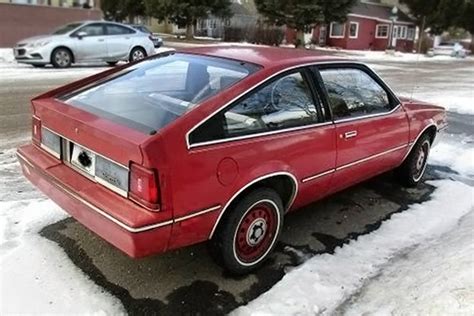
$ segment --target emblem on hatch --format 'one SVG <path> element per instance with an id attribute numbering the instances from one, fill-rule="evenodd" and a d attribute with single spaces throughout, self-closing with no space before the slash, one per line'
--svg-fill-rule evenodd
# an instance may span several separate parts
<path id="1" fill-rule="evenodd" d="M 92 163 L 91 157 L 89 157 L 88 153 L 84 151 L 82 151 L 78 156 L 78 160 L 81 165 L 86 168 L 90 167 Z"/>

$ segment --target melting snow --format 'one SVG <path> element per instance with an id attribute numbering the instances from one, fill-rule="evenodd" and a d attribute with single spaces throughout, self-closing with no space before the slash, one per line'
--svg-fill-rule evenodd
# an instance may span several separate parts
<path id="1" fill-rule="evenodd" d="M 376 277 L 392 264 L 394 260 L 399 260 L 405 266 L 415 265 L 416 254 L 403 259 L 402 255 L 412 252 L 414 247 L 431 243 L 444 234 L 457 229 L 460 218 L 473 211 L 474 205 L 472 198 L 474 194 L 474 188 L 459 182 L 444 180 L 430 183 L 438 187 L 430 201 L 413 205 L 405 212 L 393 215 L 389 221 L 384 222 L 378 230 L 363 236 L 336 250 L 334 255 L 328 254 L 318 255 L 290 272 L 270 290 L 247 305 L 234 311 L 233 315 L 301 315 L 317 314 L 332 315 L 338 307 L 367 286 Z M 394 286 L 411 282 L 417 284 L 417 293 L 423 293 L 433 285 L 425 281 L 414 267 L 409 273 L 401 273 L 396 276 L 400 279 Z M 453 264 L 452 271 L 445 271 L 447 278 L 452 273 L 461 271 L 467 276 L 472 270 L 472 261 L 466 265 L 464 261 L 445 262 L 441 253 L 436 259 L 446 265 Z M 377 310 L 383 311 L 392 306 L 385 305 L 379 296 L 385 296 L 385 291 L 372 292 L 373 300 L 381 303 Z M 451 291 L 452 283 L 437 283 L 439 292 Z M 399 296 L 404 295 L 406 289 L 402 286 L 392 289 Z M 466 299 L 464 305 L 459 308 L 465 312 L 473 306 Z M 469 278 L 460 284 L 467 286 L 472 285 L 472 273 Z M 467 236 L 461 236 L 462 239 L 470 238 L 471 234 L 470 230 Z M 464 250 L 457 248 L 458 252 Z M 429 300 L 424 302 L 430 304 Z"/>

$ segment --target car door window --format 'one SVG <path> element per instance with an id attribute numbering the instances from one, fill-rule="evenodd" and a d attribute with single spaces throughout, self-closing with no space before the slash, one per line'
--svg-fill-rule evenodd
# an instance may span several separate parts
<path id="1" fill-rule="evenodd" d="M 106 26 L 107 30 L 107 34 L 110 35 L 121 35 L 134 33 L 134 31 L 128 28 L 118 25 L 108 25 Z"/>
<path id="2" fill-rule="evenodd" d="M 358 117 L 391 111 L 392 107 L 388 93 L 383 87 L 366 72 L 357 68 L 330 68 L 328 69 L 321 69 L 320 72 L 328 97 L 334 119 L 341 119 Z"/>
<path id="3" fill-rule="evenodd" d="M 296 72 L 279 78 L 259 88 L 231 106 L 220 112 L 200 126 L 191 136 L 191 142 L 194 143 L 234 137 L 307 125 L 318 121 L 318 115 L 311 92 L 306 80 L 301 72 Z"/>
<path id="4" fill-rule="evenodd" d="M 99 23 L 95 23 L 93 24 L 89 24 L 81 28 L 77 31 L 75 33 L 76 35 L 83 32 L 87 34 L 86 36 L 100 36 L 104 35 L 104 29 L 103 24 Z"/>

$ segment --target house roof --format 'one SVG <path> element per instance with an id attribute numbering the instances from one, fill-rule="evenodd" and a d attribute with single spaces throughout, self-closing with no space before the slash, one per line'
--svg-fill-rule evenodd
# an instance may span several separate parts
<path id="1" fill-rule="evenodd" d="M 373 3 L 361 0 L 353 7 L 350 14 L 355 15 L 359 15 L 369 17 L 380 20 L 389 20 L 392 15 L 392 11 L 393 5 L 388 5 L 377 3 Z M 415 21 L 411 18 L 399 8 L 397 14 L 397 22 L 415 23 Z"/>

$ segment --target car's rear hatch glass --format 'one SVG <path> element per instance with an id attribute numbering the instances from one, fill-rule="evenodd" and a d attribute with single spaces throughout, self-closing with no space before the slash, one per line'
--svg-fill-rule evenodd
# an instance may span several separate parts
<path id="1" fill-rule="evenodd" d="M 258 66 L 228 59 L 181 53 L 174 53 L 161 55 L 126 68 L 93 84 L 59 97 L 60 100 L 72 106 L 137 130 L 151 134 L 167 125 L 206 99 L 224 90 L 257 70 Z"/>

